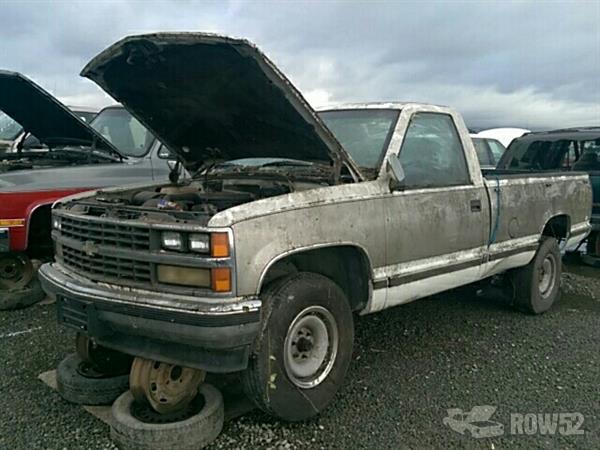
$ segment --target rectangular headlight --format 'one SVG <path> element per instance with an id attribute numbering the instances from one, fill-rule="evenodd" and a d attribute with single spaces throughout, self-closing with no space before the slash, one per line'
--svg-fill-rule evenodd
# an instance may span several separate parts
<path id="1" fill-rule="evenodd" d="M 210 249 L 210 238 L 208 234 L 190 234 L 188 238 L 189 248 L 190 251 L 202 253 L 209 253 Z"/>
<path id="2" fill-rule="evenodd" d="M 183 251 L 183 243 L 182 234 L 175 232 L 163 232 L 161 235 L 161 244 L 164 249 L 170 250 Z"/>
<path id="3" fill-rule="evenodd" d="M 209 269 L 177 266 L 161 265 L 157 265 L 157 277 L 159 282 L 163 283 L 187 286 L 200 287 L 211 287 L 211 274 Z"/>

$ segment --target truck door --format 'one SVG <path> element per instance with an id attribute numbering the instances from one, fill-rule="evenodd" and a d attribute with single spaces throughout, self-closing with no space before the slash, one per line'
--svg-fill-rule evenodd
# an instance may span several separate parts
<path id="1" fill-rule="evenodd" d="M 386 197 L 386 209 L 388 217 L 387 236 L 387 261 L 386 274 L 388 286 L 385 303 L 386 307 L 407 302 L 477 280 L 487 237 L 489 214 L 489 207 L 478 165 L 467 161 L 464 145 L 451 115 L 438 112 L 419 112 L 411 114 L 399 152 L 399 159 L 405 174 L 404 186 L 393 191 Z M 476 166 L 477 174 L 473 175 Z"/>

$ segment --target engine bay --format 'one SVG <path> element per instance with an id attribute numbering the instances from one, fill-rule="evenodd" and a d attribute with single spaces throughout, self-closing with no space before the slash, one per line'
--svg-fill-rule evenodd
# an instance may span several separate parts
<path id="1" fill-rule="evenodd" d="M 207 220 L 218 212 L 243 204 L 257 200 L 287 194 L 295 191 L 311 189 L 328 184 L 313 182 L 293 182 L 283 177 L 263 177 L 259 178 L 236 177 L 224 179 L 202 180 L 195 179 L 179 184 L 169 184 L 114 192 L 100 191 L 96 196 L 78 201 L 66 206 L 73 212 L 86 215 L 119 217 L 125 219 L 138 219 L 145 218 L 155 220 L 166 216 L 180 220 L 199 220 L 203 218 Z"/>

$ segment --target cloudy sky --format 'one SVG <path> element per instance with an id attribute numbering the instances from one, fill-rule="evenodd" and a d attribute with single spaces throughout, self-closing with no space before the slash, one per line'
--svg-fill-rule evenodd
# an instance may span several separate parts
<path id="1" fill-rule="evenodd" d="M 510 125 L 536 129 L 580 125 L 600 125 L 600 0 L 559 2 L 553 1 L 304 1 L 300 2 L 204 1 L 55 1 L 51 2 L 1 0 L 0 51 L 0 68 L 21 71 L 69 104 L 89 104 L 101 106 L 112 102 L 95 84 L 78 76 L 85 63 L 98 52 L 125 35 L 164 30 L 216 32 L 251 39 L 284 71 L 315 107 L 346 102 L 392 100 L 428 102 L 453 106 L 464 114 L 469 125 L 476 127 Z"/>

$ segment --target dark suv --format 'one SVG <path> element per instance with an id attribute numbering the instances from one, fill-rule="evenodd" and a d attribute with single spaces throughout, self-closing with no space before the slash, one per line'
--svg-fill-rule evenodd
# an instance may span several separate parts
<path id="1" fill-rule="evenodd" d="M 542 132 L 528 133 L 512 142 L 498 164 L 498 169 L 525 170 L 539 171 L 544 170 L 553 171 L 558 170 L 587 172 L 590 177 L 593 190 L 593 207 L 591 220 L 592 230 L 588 240 L 588 254 L 600 258 L 600 127 L 581 127 Z"/>

